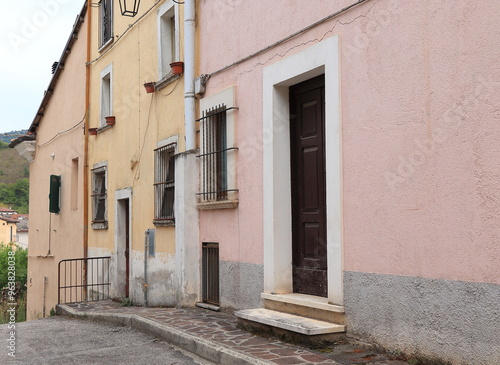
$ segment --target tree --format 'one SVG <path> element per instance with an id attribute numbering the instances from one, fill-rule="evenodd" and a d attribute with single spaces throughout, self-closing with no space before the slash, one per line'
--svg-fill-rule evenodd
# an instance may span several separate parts
<path id="1" fill-rule="evenodd" d="M 22 179 L 10 184 L 0 184 L 0 202 L 10 207 L 15 210 L 21 214 L 27 214 L 29 209 L 29 179 Z"/>
<path id="2" fill-rule="evenodd" d="M 27 250 L 21 248 L 17 248 L 14 255 L 15 281 L 20 286 L 21 290 L 25 289 L 27 281 Z M 9 261 L 9 253 L 12 252 L 12 248 L 10 246 L 0 245 L 0 290 L 8 285 Z"/>

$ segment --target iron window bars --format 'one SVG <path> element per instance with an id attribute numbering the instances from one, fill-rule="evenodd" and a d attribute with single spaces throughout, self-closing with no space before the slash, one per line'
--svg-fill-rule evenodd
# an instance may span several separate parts
<path id="1" fill-rule="evenodd" d="M 218 106 L 203 111 L 202 118 L 196 120 L 202 123 L 201 129 L 202 153 L 197 157 L 201 158 L 202 165 L 201 178 L 202 178 L 201 185 L 202 192 L 196 194 L 201 197 L 201 201 L 219 201 L 228 199 L 228 192 L 237 191 L 237 189 L 230 189 L 228 185 L 228 163 L 227 152 L 231 150 L 237 150 L 237 147 L 227 147 L 227 136 L 226 115 L 228 110 L 237 109 L 237 107 L 233 107 L 227 108 L 223 103 Z"/>
<path id="2" fill-rule="evenodd" d="M 103 46 L 113 37 L 112 32 L 112 0 L 100 0 L 99 4 L 100 26 L 100 46 Z"/>
<path id="3" fill-rule="evenodd" d="M 155 149 L 155 181 L 154 185 L 155 193 L 155 213 L 154 222 L 158 223 L 175 220 L 174 211 L 175 183 L 175 143 Z"/>

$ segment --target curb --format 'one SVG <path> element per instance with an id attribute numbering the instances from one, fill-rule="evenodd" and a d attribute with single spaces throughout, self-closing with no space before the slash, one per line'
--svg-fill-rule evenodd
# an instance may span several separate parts
<path id="1" fill-rule="evenodd" d="M 154 335 L 163 339 L 168 342 L 216 364 L 239 365 L 265 365 L 273 363 L 250 356 L 239 352 L 215 342 L 197 337 L 179 330 L 143 317 L 135 314 L 109 313 L 87 313 L 78 311 L 64 304 L 59 304 L 56 308 L 57 314 L 67 316 L 82 318 L 124 326 L 129 326 Z"/>

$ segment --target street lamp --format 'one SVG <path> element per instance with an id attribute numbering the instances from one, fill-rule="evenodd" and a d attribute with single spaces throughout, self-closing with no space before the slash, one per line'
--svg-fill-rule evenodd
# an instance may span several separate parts
<path id="1" fill-rule="evenodd" d="M 119 0 L 119 3 L 122 16 L 125 16 L 134 17 L 138 12 L 140 4 L 140 0 Z"/>

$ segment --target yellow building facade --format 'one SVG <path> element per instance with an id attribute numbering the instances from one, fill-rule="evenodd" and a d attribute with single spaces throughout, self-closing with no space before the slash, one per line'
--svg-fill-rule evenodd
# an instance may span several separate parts
<path id="1" fill-rule="evenodd" d="M 122 16 L 117 2 L 101 1 L 99 7 L 91 7 L 90 71 L 88 141 L 88 256 L 111 256 L 109 278 L 111 283 L 110 296 L 116 298 L 130 298 L 134 304 L 175 305 L 188 294 L 190 303 L 196 300 L 197 282 L 183 283 L 183 267 L 189 256 L 177 254 L 186 251 L 186 235 L 197 238 L 197 228 L 184 229 L 187 225 L 198 226 L 194 192 L 197 181 L 195 151 L 186 151 L 184 120 L 184 73 L 172 70 L 170 63 L 184 61 L 183 6 L 171 0 L 159 1 L 141 1 L 139 13 L 134 17 Z M 154 91 L 146 90 L 145 83 L 153 83 Z M 186 194 L 186 189 L 194 190 Z"/>
<path id="2" fill-rule="evenodd" d="M 15 241 L 15 237 L 17 234 L 17 227 L 16 225 L 17 221 L 6 217 L 0 217 L 0 244 L 4 245 L 8 245 L 10 243 Z"/>

